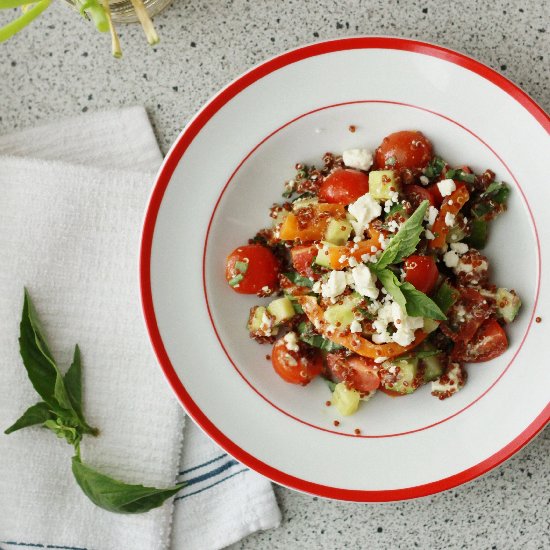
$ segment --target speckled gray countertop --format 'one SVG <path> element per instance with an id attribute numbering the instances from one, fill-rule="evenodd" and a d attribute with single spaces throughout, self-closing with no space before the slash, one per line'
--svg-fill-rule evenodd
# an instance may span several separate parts
<path id="1" fill-rule="evenodd" d="M 108 37 L 97 35 L 89 25 L 79 19 L 60 2 L 22 34 L 0 46 L 0 133 L 77 113 L 136 104 L 146 105 L 162 148 L 166 152 L 182 127 L 212 94 L 243 71 L 274 54 L 316 40 L 362 34 L 377 34 L 418 38 L 462 51 L 497 69 L 527 91 L 545 110 L 550 110 L 550 2 L 528 0 L 456 1 L 304 0 L 175 0 L 172 6 L 155 20 L 163 40 L 156 48 L 147 48 L 138 26 L 125 26 L 121 33 L 125 57 L 121 62 L 111 58 Z M 360 548 L 383 549 L 407 548 L 550 549 L 550 430 L 546 429 L 534 442 L 502 466 L 471 483 L 445 493 L 410 502 L 373 505 L 362 505 L 327 501 L 277 487 L 276 492 L 284 517 L 281 528 L 249 537 L 231 549 Z"/>

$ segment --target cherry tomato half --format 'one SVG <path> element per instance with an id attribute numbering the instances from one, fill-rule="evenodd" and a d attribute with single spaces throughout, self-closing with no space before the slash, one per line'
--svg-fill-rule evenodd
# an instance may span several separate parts
<path id="1" fill-rule="evenodd" d="M 424 200 L 428 200 L 431 206 L 436 206 L 436 201 L 433 194 L 431 193 L 429 189 L 416 185 L 407 185 L 404 189 L 404 193 L 407 199 L 411 204 L 415 211 Z"/>
<path id="2" fill-rule="evenodd" d="M 438 279 L 439 273 L 435 260 L 432 256 L 417 255 L 413 255 L 404 260 L 405 280 L 413 285 L 418 290 L 428 295 L 433 289 Z"/>
<path id="3" fill-rule="evenodd" d="M 492 313 L 492 307 L 486 299 L 475 289 L 468 287 L 462 287 L 458 289 L 460 293 L 460 297 L 447 313 L 447 321 L 441 323 L 440 327 L 443 333 L 455 342 L 469 342 L 474 336 L 479 328 L 483 323 Z"/>
<path id="4" fill-rule="evenodd" d="M 271 358 L 274 369 L 281 378 L 287 382 L 295 384 L 306 385 L 314 378 L 322 372 L 323 368 L 323 361 L 321 352 L 317 349 L 302 342 L 297 343 L 299 347 L 298 351 L 288 349 L 288 345 L 284 338 L 281 338 L 274 343 Z"/>
<path id="5" fill-rule="evenodd" d="M 479 328 L 470 342 L 460 342 L 456 344 L 453 350 L 452 355 L 453 360 L 467 362 L 471 362 L 475 363 L 487 361 L 495 358 L 502 354 L 508 347 L 508 341 L 505 331 L 495 319 L 487 319 Z"/>
<path id="6" fill-rule="evenodd" d="M 432 158 L 433 150 L 431 142 L 419 131 L 401 131 L 389 135 L 384 138 L 380 146 L 376 149 L 375 156 L 375 163 L 378 168 L 401 169 L 407 168 L 412 170 L 424 168 Z"/>
<path id="7" fill-rule="evenodd" d="M 367 392 L 375 390 L 379 387 L 380 381 L 377 373 L 378 365 L 371 359 L 355 355 L 347 358 L 339 353 L 329 353 L 326 357 L 327 367 L 333 379 L 337 381 L 344 381 L 349 387 L 361 392 Z"/>
<path id="8" fill-rule="evenodd" d="M 228 257 L 226 263 L 226 278 L 231 287 L 238 293 L 249 294 L 253 294 L 257 293 L 267 286 L 271 290 L 276 288 L 278 284 L 279 263 L 273 253 L 267 248 L 261 245 L 255 244 L 238 247 Z"/>
<path id="9" fill-rule="evenodd" d="M 330 203 L 336 203 L 346 205 L 350 204 L 354 202 L 369 191 L 369 177 L 364 173 L 356 170 L 348 169 L 342 169 L 334 172 L 325 178 L 319 189 L 319 198 L 323 201 Z"/>
<path id="10" fill-rule="evenodd" d="M 305 277 L 309 277 L 315 279 L 320 279 L 321 274 L 315 272 L 312 268 L 312 264 L 318 253 L 317 245 L 299 245 L 293 247 L 291 250 L 291 258 L 294 269 L 301 275 Z"/>

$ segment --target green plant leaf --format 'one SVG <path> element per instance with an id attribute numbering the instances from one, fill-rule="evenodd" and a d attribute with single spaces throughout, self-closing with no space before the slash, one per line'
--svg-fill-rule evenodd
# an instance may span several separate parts
<path id="1" fill-rule="evenodd" d="M 382 270 L 375 270 L 375 273 L 382 284 L 388 293 L 392 296 L 393 300 L 399 304 L 404 311 L 406 311 L 406 299 L 400 288 L 401 285 L 395 274 L 389 269 L 384 269 Z"/>
<path id="2" fill-rule="evenodd" d="M 162 489 L 140 485 L 126 484 L 103 474 L 82 463 L 78 456 L 73 456 L 72 461 L 72 471 L 78 484 L 89 499 L 98 506 L 111 512 L 132 514 L 146 512 L 163 504 L 165 500 L 176 494 L 186 483 L 180 483 L 173 487 Z"/>
<path id="3" fill-rule="evenodd" d="M 80 419 L 83 420 L 82 397 L 82 371 L 80 350 L 77 344 L 75 347 L 72 364 L 64 376 L 64 383 L 68 397 L 72 407 Z"/>
<path id="4" fill-rule="evenodd" d="M 459 299 L 460 293 L 445 280 L 440 286 L 434 296 L 434 301 L 444 313 L 447 313 L 451 306 Z"/>
<path id="5" fill-rule="evenodd" d="M 298 273 L 294 271 L 285 273 L 284 274 L 290 281 L 299 286 L 303 286 L 311 288 L 313 286 L 313 282 L 308 278 L 302 276 Z"/>
<path id="6" fill-rule="evenodd" d="M 386 248 L 377 261 L 373 265 L 376 270 L 380 270 L 385 268 L 391 264 L 400 262 L 407 257 L 414 253 L 420 240 L 420 235 L 423 230 L 422 222 L 430 201 L 424 200 L 412 215 L 404 222 L 396 235 L 392 237 Z"/>
<path id="7" fill-rule="evenodd" d="M 9 434 L 21 429 L 38 424 L 42 424 L 48 420 L 53 419 L 54 416 L 49 409 L 48 405 L 44 402 L 40 402 L 28 408 L 25 412 L 14 424 L 4 431 L 5 434 Z"/>
<path id="8" fill-rule="evenodd" d="M 401 284 L 400 289 L 406 300 L 406 311 L 409 316 L 430 318 L 437 320 L 445 320 L 447 319 L 445 315 L 434 301 L 425 294 L 418 290 L 410 283 L 406 282 Z"/>

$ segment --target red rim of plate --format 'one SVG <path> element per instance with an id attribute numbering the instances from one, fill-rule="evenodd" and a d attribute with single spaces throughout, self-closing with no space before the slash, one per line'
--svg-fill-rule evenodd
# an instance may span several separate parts
<path id="1" fill-rule="evenodd" d="M 160 170 L 150 198 L 143 226 L 140 255 L 140 282 L 143 313 L 151 342 L 160 365 L 169 383 L 188 413 L 199 426 L 226 451 L 246 465 L 263 475 L 278 483 L 297 490 L 333 499 L 363 502 L 383 502 L 416 498 L 447 490 L 477 478 L 502 463 L 522 448 L 543 429 L 550 419 L 550 402 L 525 430 L 499 451 L 476 465 L 456 474 L 430 483 L 399 489 L 370 491 L 337 488 L 307 481 L 285 473 L 255 458 L 224 435 L 205 415 L 187 392 L 171 363 L 158 328 L 153 304 L 150 273 L 151 250 L 157 217 L 165 191 L 180 160 L 191 143 L 208 121 L 230 100 L 256 81 L 279 69 L 304 59 L 332 52 L 356 49 L 385 49 L 407 51 L 439 58 L 467 69 L 486 79 L 507 93 L 528 111 L 546 131 L 550 134 L 550 117 L 524 92 L 514 84 L 492 69 L 475 60 L 457 52 L 439 46 L 412 40 L 384 37 L 358 37 L 333 40 L 305 46 L 282 54 L 255 67 L 224 88 L 203 107 L 184 129 L 168 154 Z"/>

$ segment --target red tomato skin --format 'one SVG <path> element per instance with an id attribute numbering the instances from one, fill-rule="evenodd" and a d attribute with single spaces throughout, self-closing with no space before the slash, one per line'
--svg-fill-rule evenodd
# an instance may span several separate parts
<path id="1" fill-rule="evenodd" d="M 413 255 L 404 260 L 405 280 L 413 285 L 418 290 L 426 294 L 430 294 L 438 280 L 439 272 L 435 261 L 432 256 L 417 255 Z"/>
<path id="2" fill-rule="evenodd" d="M 404 193 L 411 204 L 415 210 L 424 200 L 428 200 L 431 206 L 436 206 L 436 200 L 434 196 L 431 191 L 427 188 L 422 187 L 417 185 L 412 184 L 408 185 L 404 188 Z"/>
<path id="3" fill-rule="evenodd" d="M 468 287 L 459 287 L 460 297 L 447 313 L 448 320 L 439 324 L 443 333 L 455 342 L 469 342 L 474 336 L 479 328 L 490 315 L 493 311 L 493 307 L 479 292 L 472 288 Z M 458 311 L 464 311 L 464 315 L 458 315 Z"/>
<path id="4" fill-rule="evenodd" d="M 432 205 L 438 208 L 440 207 L 443 201 L 443 198 L 438 187 L 437 183 L 436 183 L 427 187 L 426 189 L 431 195 L 434 202 Z"/>
<path id="5" fill-rule="evenodd" d="M 275 342 L 272 350 L 271 359 L 274 370 L 286 382 L 305 386 L 313 379 L 321 373 L 323 369 L 323 363 L 322 354 L 316 349 L 299 341 L 299 351 L 289 350 L 284 339 L 281 338 Z"/>
<path id="6" fill-rule="evenodd" d="M 420 131 L 399 131 L 391 134 L 385 137 L 375 153 L 375 164 L 377 168 L 404 169 L 418 170 L 424 168 L 429 162 L 433 155 L 433 148 L 431 142 Z M 388 159 L 394 160 L 395 162 L 387 164 Z"/>
<path id="7" fill-rule="evenodd" d="M 327 367 L 332 378 L 339 382 L 344 381 L 348 387 L 361 392 L 369 392 L 377 389 L 380 385 L 380 381 L 377 373 L 378 365 L 372 360 L 356 355 L 347 358 L 338 353 L 330 353 L 326 355 Z"/>
<path id="8" fill-rule="evenodd" d="M 235 292 L 246 294 L 255 294 L 262 291 L 262 287 L 267 287 L 272 290 L 278 287 L 279 262 L 273 253 L 267 248 L 261 245 L 255 244 L 238 247 L 228 257 L 226 263 L 226 278 L 228 282 L 240 273 L 234 265 L 238 261 L 247 263 L 248 267 L 246 271 L 243 275 L 243 279 L 236 285 L 232 287 Z"/>
<path id="9" fill-rule="evenodd" d="M 505 331 L 495 319 L 491 318 L 483 323 L 469 342 L 460 342 L 455 345 L 452 354 L 452 359 L 456 361 L 475 363 L 483 362 L 491 360 L 499 356 L 507 350 L 508 346 L 508 340 Z"/>
<path id="10" fill-rule="evenodd" d="M 320 187 L 319 192 L 319 199 L 325 202 L 347 205 L 354 202 L 369 191 L 369 182 L 368 175 L 358 170 L 346 169 L 342 169 L 334 172 L 325 178 Z"/>
<path id="11" fill-rule="evenodd" d="M 291 258 L 294 269 L 302 276 L 312 278 L 316 280 L 320 278 L 321 274 L 315 272 L 311 266 L 318 253 L 318 248 L 314 245 L 300 245 L 292 247 L 291 251 Z"/>

